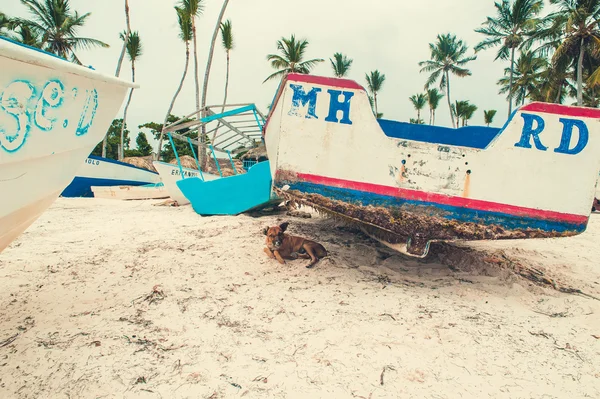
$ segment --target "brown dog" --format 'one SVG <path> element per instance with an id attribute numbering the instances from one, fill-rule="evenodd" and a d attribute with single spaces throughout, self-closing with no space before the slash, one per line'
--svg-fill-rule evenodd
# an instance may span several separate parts
<path id="1" fill-rule="evenodd" d="M 271 258 L 277 259 L 281 264 L 285 264 L 284 258 L 289 259 L 295 259 L 300 258 L 312 260 L 306 267 L 311 268 L 322 258 L 328 255 L 326 249 L 319 243 L 301 237 L 288 235 L 284 233 L 290 223 L 285 222 L 278 226 L 264 228 L 263 232 L 266 236 L 266 247 L 263 251 Z"/>

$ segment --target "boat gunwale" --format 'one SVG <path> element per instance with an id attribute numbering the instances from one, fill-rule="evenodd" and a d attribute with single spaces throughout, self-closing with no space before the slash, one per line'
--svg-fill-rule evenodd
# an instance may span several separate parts
<path id="1" fill-rule="evenodd" d="M 43 68 L 47 68 L 55 71 L 79 76 L 96 81 L 99 81 L 128 88 L 140 88 L 139 84 L 120 79 L 97 71 L 91 67 L 87 67 L 73 63 L 54 54 L 49 53 L 43 50 L 17 42 L 4 36 L 0 36 L 0 51 L 1 57 Z"/>

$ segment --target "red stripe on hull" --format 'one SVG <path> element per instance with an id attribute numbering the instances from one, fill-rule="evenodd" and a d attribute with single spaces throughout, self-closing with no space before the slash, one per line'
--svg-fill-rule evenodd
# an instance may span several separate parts
<path id="1" fill-rule="evenodd" d="M 396 197 L 408 200 L 437 203 L 438 204 L 506 214 L 516 216 L 522 216 L 547 220 L 551 220 L 581 224 L 585 224 L 589 218 L 586 216 L 549 211 L 497 203 L 488 201 L 465 198 L 401 188 L 345 180 L 309 174 L 297 173 L 298 178 L 311 183 L 373 193 L 381 195 Z"/>
<path id="2" fill-rule="evenodd" d="M 595 118 L 600 118 L 600 109 L 581 107 L 574 107 L 561 105 L 557 104 L 543 103 L 533 103 L 522 107 L 518 110 L 523 111 L 538 112 L 576 117 Z"/>
<path id="3" fill-rule="evenodd" d="M 287 81 L 294 81 L 301 82 L 310 83 L 328 86 L 347 88 L 359 90 L 365 90 L 362 86 L 352 80 L 337 78 L 326 77 L 311 75 L 291 73 L 287 75 Z"/>

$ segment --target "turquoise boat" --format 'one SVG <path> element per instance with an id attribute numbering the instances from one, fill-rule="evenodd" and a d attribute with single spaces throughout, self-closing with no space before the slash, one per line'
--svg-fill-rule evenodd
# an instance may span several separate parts
<path id="1" fill-rule="evenodd" d="M 195 212 L 201 215 L 235 215 L 246 212 L 276 205 L 283 201 L 272 193 L 272 182 L 269 161 L 264 161 L 251 166 L 247 173 L 230 176 L 204 182 L 200 177 L 185 178 L 178 181 L 177 185 L 184 195 L 190 202 Z"/>
<path id="2" fill-rule="evenodd" d="M 175 123 L 167 128 L 167 136 L 173 148 L 180 172 L 180 179 L 176 181 L 177 187 L 191 204 L 195 212 L 203 216 L 216 215 L 233 215 L 275 206 L 283 202 L 272 190 L 272 180 L 269 161 L 264 160 L 249 167 L 244 174 L 245 169 L 238 170 L 232 158 L 232 152 L 247 151 L 257 147 L 262 140 L 262 130 L 265 118 L 256 108 L 254 104 L 229 106 L 235 108 L 219 113 L 212 112 L 209 107 L 206 117 L 190 122 Z M 208 133 L 212 133 L 211 142 L 216 144 L 208 146 L 217 167 L 218 175 L 210 174 L 206 171 L 202 171 L 193 147 L 199 145 L 198 141 L 175 132 L 182 127 L 195 131 L 203 126 Z M 173 138 L 185 141 L 189 144 L 200 174 L 194 176 L 183 172 L 183 168 Z M 223 176 L 215 151 L 227 154 L 233 170 L 233 175 Z"/>

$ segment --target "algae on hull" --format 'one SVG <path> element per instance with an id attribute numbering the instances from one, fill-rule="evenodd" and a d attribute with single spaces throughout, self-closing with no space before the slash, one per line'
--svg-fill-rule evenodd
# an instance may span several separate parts
<path id="1" fill-rule="evenodd" d="M 425 255 L 429 241 L 478 240 L 519 239 L 534 238 L 568 237 L 579 233 L 575 231 L 549 232 L 531 228 L 521 229 L 507 229 L 499 225 L 457 221 L 421 211 L 417 211 L 418 207 L 412 206 L 410 208 L 398 207 L 389 208 L 359 205 L 331 199 L 319 194 L 308 194 L 295 190 L 288 190 L 284 191 L 278 188 L 274 188 L 277 195 L 287 200 L 291 206 L 304 205 L 312 208 L 329 216 L 352 224 L 356 224 L 375 236 L 392 244 L 407 242 L 407 250 L 411 255 Z"/>

